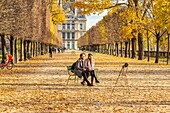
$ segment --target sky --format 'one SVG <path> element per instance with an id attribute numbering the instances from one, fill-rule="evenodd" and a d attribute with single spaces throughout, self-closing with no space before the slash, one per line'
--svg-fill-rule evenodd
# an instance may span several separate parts
<path id="1" fill-rule="evenodd" d="M 86 30 L 87 30 L 94 25 L 103 18 L 103 15 L 104 17 L 107 13 L 107 10 L 105 10 L 102 14 L 98 15 L 97 14 L 95 15 L 91 14 L 93 15 L 87 16 L 87 26 Z M 126 0 L 118 0 L 118 3 L 128 3 L 128 1 Z"/>
<path id="2" fill-rule="evenodd" d="M 87 19 L 87 26 L 86 30 L 90 29 L 94 24 L 95 26 L 97 22 L 98 23 L 103 17 L 104 16 L 107 14 L 107 11 L 105 11 L 101 14 L 99 15 L 95 14 L 97 15 L 91 14 L 91 15 L 86 17 Z"/>

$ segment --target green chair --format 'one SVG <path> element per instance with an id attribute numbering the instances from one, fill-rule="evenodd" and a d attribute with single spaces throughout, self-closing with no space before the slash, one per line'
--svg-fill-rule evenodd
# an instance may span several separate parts
<path id="1" fill-rule="evenodd" d="M 68 83 L 71 78 L 71 76 L 74 76 L 74 78 L 75 76 L 74 81 L 78 80 L 78 76 L 74 73 L 71 72 L 71 67 L 73 66 L 67 66 L 67 70 L 69 77 L 68 75 L 67 84 L 68 86 Z"/>

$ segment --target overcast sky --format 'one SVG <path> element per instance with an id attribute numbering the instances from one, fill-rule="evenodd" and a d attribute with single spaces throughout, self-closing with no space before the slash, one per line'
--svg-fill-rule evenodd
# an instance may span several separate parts
<path id="1" fill-rule="evenodd" d="M 94 25 L 96 25 L 96 23 L 102 19 L 104 15 L 105 16 L 107 13 L 107 11 L 104 11 L 102 14 L 98 15 L 97 14 L 95 15 L 93 14 L 89 16 L 87 16 L 87 29 L 85 30 L 87 30 Z"/>

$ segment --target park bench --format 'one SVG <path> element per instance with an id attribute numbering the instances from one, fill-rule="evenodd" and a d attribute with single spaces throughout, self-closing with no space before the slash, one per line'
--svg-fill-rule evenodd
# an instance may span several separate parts
<path id="1" fill-rule="evenodd" d="M 68 83 L 71 78 L 72 75 L 74 77 L 74 81 L 76 81 L 77 80 L 78 82 L 78 78 L 79 78 L 76 74 L 71 72 L 71 67 L 73 66 L 67 66 L 67 71 L 68 75 L 67 84 L 68 86 Z M 97 74 L 98 69 L 95 69 L 95 73 L 96 77 L 98 77 Z"/>
<path id="2" fill-rule="evenodd" d="M 163 64 L 166 63 L 167 63 L 167 59 L 160 59 L 159 61 L 163 63 Z"/>

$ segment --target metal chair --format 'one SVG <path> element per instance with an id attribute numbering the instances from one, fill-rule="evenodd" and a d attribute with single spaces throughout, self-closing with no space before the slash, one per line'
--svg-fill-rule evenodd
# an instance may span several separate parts
<path id="1" fill-rule="evenodd" d="M 74 81 L 78 80 L 78 76 L 74 73 L 71 72 L 71 67 L 73 66 L 67 66 L 68 77 L 67 82 L 67 86 L 68 84 L 68 83 L 71 78 L 71 76 L 72 76 L 76 77 L 74 79 Z"/>

